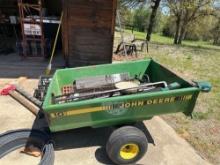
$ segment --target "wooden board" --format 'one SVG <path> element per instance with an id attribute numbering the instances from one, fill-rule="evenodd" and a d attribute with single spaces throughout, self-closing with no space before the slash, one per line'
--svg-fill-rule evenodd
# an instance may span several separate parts
<path id="1" fill-rule="evenodd" d="M 65 0 L 63 2 L 64 20 L 62 26 L 64 49 L 63 48 L 65 58 L 70 67 L 71 67 L 100 64 L 107 63 L 111 63 L 112 61 L 113 40 L 114 36 L 114 32 L 116 9 L 116 0 Z"/>

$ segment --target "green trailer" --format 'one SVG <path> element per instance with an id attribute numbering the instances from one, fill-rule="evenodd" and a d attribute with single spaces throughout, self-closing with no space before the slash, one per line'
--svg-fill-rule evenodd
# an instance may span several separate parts
<path id="1" fill-rule="evenodd" d="M 151 119 L 153 116 L 158 115 L 181 112 L 188 116 L 192 115 L 198 96 L 201 91 L 210 92 L 211 86 L 207 83 L 192 83 L 186 81 L 158 63 L 151 59 L 147 60 L 135 61 L 93 66 L 83 67 L 78 68 L 57 70 L 50 83 L 42 108 L 46 116 L 51 132 L 55 132 L 79 128 L 86 127 L 92 127 L 94 128 L 110 126 L 123 126 L 115 130 L 110 137 L 107 144 L 106 149 L 108 155 L 113 162 L 117 164 L 129 164 L 138 161 L 145 153 L 147 149 L 147 139 L 143 132 L 132 126 L 132 124 L 141 121 Z M 118 74 L 116 73 L 128 73 L 130 77 L 142 79 L 144 75 L 148 75 L 152 83 L 157 82 L 166 81 L 168 85 L 174 82 L 180 84 L 180 88 L 171 90 L 163 90 L 151 92 L 142 92 L 105 98 L 98 98 L 69 102 L 61 104 L 56 104 L 52 101 L 54 96 L 58 96 L 62 94 L 62 87 L 72 83 L 77 79 L 94 76 Z"/>

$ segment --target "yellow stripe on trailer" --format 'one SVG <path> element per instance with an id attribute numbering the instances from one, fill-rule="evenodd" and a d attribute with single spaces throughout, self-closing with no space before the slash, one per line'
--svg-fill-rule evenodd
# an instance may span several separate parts
<path id="1" fill-rule="evenodd" d="M 51 118 L 57 118 L 61 117 L 70 116 L 82 114 L 88 113 L 97 112 L 105 110 L 105 107 L 103 107 L 99 106 L 101 107 L 86 108 L 80 109 L 76 109 L 64 112 L 60 112 L 52 113 L 50 115 Z"/>
<path id="2" fill-rule="evenodd" d="M 193 97 L 193 95 L 183 95 L 185 96 L 167 97 L 159 98 L 149 99 L 138 101 L 123 102 L 117 103 L 113 103 L 110 105 L 105 105 L 97 107 L 86 108 L 78 109 L 71 110 L 63 112 L 59 112 L 51 113 L 50 116 L 52 118 L 56 118 L 70 116 L 83 114 L 88 113 L 104 111 L 110 111 L 116 109 L 133 109 L 136 107 L 140 107 L 152 105 L 161 104 L 170 104 L 174 102 L 182 102 L 191 100 Z"/>
<path id="3" fill-rule="evenodd" d="M 81 114 L 94 112 L 103 111 L 104 110 L 103 107 L 96 107 L 92 108 L 88 108 L 76 110 L 67 111 L 66 114 L 66 116 L 69 116 Z"/>

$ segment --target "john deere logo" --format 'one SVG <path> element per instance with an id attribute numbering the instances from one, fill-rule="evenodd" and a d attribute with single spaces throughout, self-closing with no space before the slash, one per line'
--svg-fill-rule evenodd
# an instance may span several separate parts
<path id="1" fill-rule="evenodd" d="M 122 102 L 118 102 L 120 103 L 113 103 L 115 104 L 109 103 L 105 103 L 105 105 L 103 105 L 103 109 L 108 113 L 112 115 L 118 116 L 121 115 L 125 114 L 127 112 L 127 108 L 124 107 Z"/>

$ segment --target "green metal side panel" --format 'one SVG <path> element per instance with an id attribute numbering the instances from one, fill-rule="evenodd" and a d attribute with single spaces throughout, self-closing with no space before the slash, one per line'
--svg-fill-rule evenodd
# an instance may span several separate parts
<path id="1" fill-rule="evenodd" d="M 50 128 L 53 132 L 89 126 L 94 127 L 99 127 L 122 124 L 149 119 L 156 115 L 181 112 L 185 113 L 186 115 L 190 115 L 194 108 L 200 89 L 193 87 L 187 82 L 152 60 L 143 60 L 145 61 L 140 61 L 115 64 L 111 64 L 88 67 L 61 70 L 57 71 L 49 88 L 43 107 L 44 111 L 47 115 Z M 60 94 L 60 90 L 63 85 L 71 84 L 73 80 L 80 77 L 98 75 L 119 73 L 123 73 L 127 72 L 133 77 L 136 75 L 142 77 L 144 73 L 147 73 L 150 77 L 152 81 L 166 81 L 169 83 L 178 82 L 184 87 L 177 90 L 135 94 L 109 98 L 101 98 L 57 105 L 51 105 L 51 93 Z"/>

